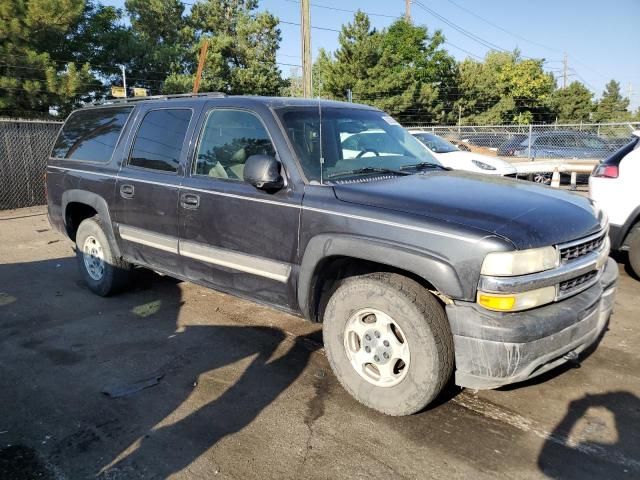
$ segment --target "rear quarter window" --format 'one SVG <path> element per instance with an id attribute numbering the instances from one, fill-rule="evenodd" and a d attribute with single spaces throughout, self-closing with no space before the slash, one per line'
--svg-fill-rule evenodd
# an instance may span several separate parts
<path id="1" fill-rule="evenodd" d="M 133 108 L 132 106 L 108 107 L 107 108 L 80 110 L 71 114 L 65 123 L 55 143 L 51 156 L 55 158 L 97 162 L 108 162 L 112 156 L 123 128 Z"/>

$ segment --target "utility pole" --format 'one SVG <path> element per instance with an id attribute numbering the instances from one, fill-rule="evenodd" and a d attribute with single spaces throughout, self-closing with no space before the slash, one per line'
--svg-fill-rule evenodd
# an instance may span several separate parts
<path id="1" fill-rule="evenodd" d="M 411 0 L 405 0 L 405 20 L 410 23 L 411 21 Z"/>
<path id="2" fill-rule="evenodd" d="M 632 94 L 632 84 L 630 81 L 628 84 L 627 94 L 627 98 L 630 100 L 631 100 Z"/>
<path id="3" fill-rule="evenodd" d="M 312 70 L 311 47 L 311 36 L 310 13 L 310 0 L 301 0 L 301 29 L 302 51 L 302 70 L 303 96 L 309 98 L 313 96 L 312 85 Z"/>
<path id="4" fill-rule="evenodd" d="M 123 82 L 124 94 L 124 98 L 127 98 L 127 90 L 126 77 L 126 73 L 125 66 L 123 65 L 120 66 L 121 69 Z"/>
<path id="5" fill-rule="evenodd" d="M 563 89 L 566 89 L 567 85 L 568 65 L 568 60 L 566 52 L 564 53 L 563 62 Z"/>
<path id="6" fill-rule="evenodd" d="M 209 45 L 208 39 L 205 39 L 202 44 L 200 49 L 198 66 L 195 81 L 194 79 L 193 93 L 197 94 L 199 90 L 203 68 L 205 61 L 208 48 L 208 43 Z"/>
<path id="7" fill-rule="evenodd" d="M 459 106 L 459 110 L 458 127 L 458 133 L 460 133 L 461 129 L 461 120 L 462 108 L 460 104 Z"/>

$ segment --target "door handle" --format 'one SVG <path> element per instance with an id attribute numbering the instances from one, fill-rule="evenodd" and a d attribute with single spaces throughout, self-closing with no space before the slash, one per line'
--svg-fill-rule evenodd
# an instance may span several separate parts
<path id="1" fill-rule="evenodd" d="M 199 206 L 199 202 L 200 198 L 199 195 L 189 193 L 181 194 L 181 204 L 183 208 L 190 209 L 197 209 Z"/>
<path id="2" fill-rule="evenodd" d="M 133 198 L 134 196 L 134 185 L 125 184 L 120 186 L 120 193 L 121 197 L 126 198 Z"/>

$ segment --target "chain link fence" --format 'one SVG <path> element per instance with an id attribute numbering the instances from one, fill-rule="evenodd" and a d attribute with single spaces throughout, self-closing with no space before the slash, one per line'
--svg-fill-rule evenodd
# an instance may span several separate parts
<path id="1" fill-rule="evenodd" d="M 522 125 L 467 126 L 456 126 L 410 125 L 406 128 L 431 132 L 455 144 L 461 149 L 501 157 L 514 162 L 530 160 L 578 160 L 597 163 L 607 157 L 630 140 L 632 131 L 640 129 L 640 122 L 632 123 L 582 124 Z"/>
<path id="2" fill-rule="evenodd" d="M 62 122 L 9 119 L 0 119 L 0 210 L 12 209 L 46 204 L 45 176 L 46 162 Z"/>

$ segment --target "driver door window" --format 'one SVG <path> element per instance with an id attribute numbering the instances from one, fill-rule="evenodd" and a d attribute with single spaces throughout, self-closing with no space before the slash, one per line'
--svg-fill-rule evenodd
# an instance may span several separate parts
<path id="1" fill-rule="evenodd" d="M 239 181 L 244 181 L 243 171 L 246 160 L 253 155 L 261 154 L 275 156 L 275 150 L 268 134 L 262 123 L 254 114 L 244 111 L 220 109 L 211 111 L 204 126 L 199 145 L 193 174 Z"/>

